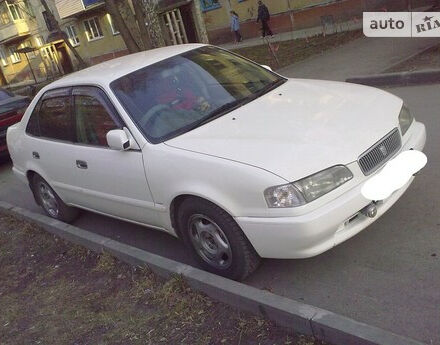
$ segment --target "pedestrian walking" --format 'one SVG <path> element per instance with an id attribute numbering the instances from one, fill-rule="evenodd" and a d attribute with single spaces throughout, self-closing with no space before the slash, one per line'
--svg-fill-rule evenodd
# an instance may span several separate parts
<path id="1" fill-rule="evenodd" d="M 230 12 L 231 18 L 231 31 L 234 32 L 235 36 L 235 42 L 238 43 L 242 41 L 242 37 L 240 32 L 240 28 L 239 17 L 237 13 L 235 11 L 231 10 Z"/>
<path id="2" fill-rule="evenodd" d="M 258 8 L 258 12 L 257 23 L 261 20 L 262 26 L 262 38 L 263 38 L 267 35 L 269 35 L 273 37 L 273 34 L 269 26 L 270 16 L 269 10 L 268 9 L 266 5 L 265 6 L 261 0 L 257 2 L 259 6 Z"/>

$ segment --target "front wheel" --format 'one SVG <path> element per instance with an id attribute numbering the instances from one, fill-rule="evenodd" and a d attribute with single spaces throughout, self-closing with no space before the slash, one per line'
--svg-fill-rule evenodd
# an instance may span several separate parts
<path id="1" fill-rule="evenodd" d="M 43 178 L 38 175 L 34 175 L 31 183 L 33 192 L 40 206 L 42 207 L 46 214 L 52 218 L 65 222 L 69 223 L 76 219 L 79 213 L 77 209 L 67 206 L 60 198 L 56 193 Z"/>
<path id="2" fill-rule="evenodd" d="M 241 280 L 245 278 L 257 268 L 260 262 L 260 258 L 238 225 L 230 215 L 222 209 L 215 205 L 207 201 L 197 198 L 191 198 L 185 200 L 179 208 L 178 213 L 178 224 L 181 234 L 186 245 L 190 250 L 197 261 L 205 270 L 235 280 Z"/>

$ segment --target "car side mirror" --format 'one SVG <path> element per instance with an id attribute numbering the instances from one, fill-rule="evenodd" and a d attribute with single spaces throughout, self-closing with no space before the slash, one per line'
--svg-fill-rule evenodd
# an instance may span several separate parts
<path id="1" fill-rule="evenodd" d="M 115 129 L 117 130 L 112 130 L 107 133 L 106 137 L 108 145 L 111 149 L 122 151 L 126 151 L 126 150 L 130 149 L 130 140 L 124 130 L 120 129 Z"/>
<path id="2" fill-rule="evenodd" d="M 267 65 L 261 65 L 262 67 L 270 71 L 273 71 L 271 67 Z"/>

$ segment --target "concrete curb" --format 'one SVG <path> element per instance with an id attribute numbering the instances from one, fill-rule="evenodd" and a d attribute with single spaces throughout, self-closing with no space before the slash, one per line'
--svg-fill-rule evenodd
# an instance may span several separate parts
<path id="1" fill-rule="evenodd" d="M 393 72 L 388 72 L 392 69 L 424 53 L 425 53 L 430 50 L 439 45 L 439 41 L 435 43 L 430 45 L 408 56 L 401 59 L 395 63 L 394 63 L 386 68 L 385 70 L 381 71 L 381 75 L 383 73 L 391 73 Z"/>
<path id="2" fill-rule="evenodd" d="M 123 261 L 133 265 L 146 265 L 154 272 L 160 276 L 167 278 L 177 274 L 182 275 L 191 287 L 206 294 L 216 300 L 220 301 L 233 307 L 259 315 L 274 321 L 278 324 L 303 334 L 312 335 L 318 339 L 337 345 L 423 345 L 423 343 L 407 338 L 389 332 L 313 306 L 302 303 L 262 290 L 237 282 L 226 279 L 182 263 L 177 262 L 84 230 L 33 212 L 17 207 L 0 200 L 0 211 L 8 212 L 23 219 L 37 224 L 49 232 L 77 244 L 82 245 L 96 252 L 106 251 Z"/>
<path id="3" fill-rule="evenodd" d="M 366 76 L 359 76 L 346 79 L 346 82 L 372 86 L 405 86 L 427 84 L 440 83 L 440 70 L 422 70 L 424 71 L 408 72 L 386 73 L 382 74 Z"/>

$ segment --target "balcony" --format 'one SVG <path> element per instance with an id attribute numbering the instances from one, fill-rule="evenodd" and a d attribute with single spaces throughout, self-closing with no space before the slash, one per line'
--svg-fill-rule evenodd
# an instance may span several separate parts
<path id="1" fill-rule="evenodd" d="M 30 30 L 28 22 L 25 20 L 17 20 L 1 26 L 0 27 L 0 43 L 7 43 L 16 39 L 22 37 L 26 36 L 30 34 Z"/>
<path id="2" fill-rule="evenodd" d="M 70 1 L 62 0 L 55 0 L 55 4 L 57 8 L 59 14 L 62 19 L 70 17 L 84 13 L 91 9 L 104 5 L 104 0 L 68 0 Z"/>

